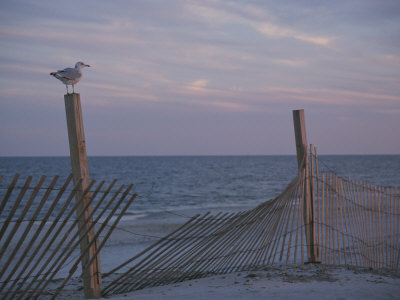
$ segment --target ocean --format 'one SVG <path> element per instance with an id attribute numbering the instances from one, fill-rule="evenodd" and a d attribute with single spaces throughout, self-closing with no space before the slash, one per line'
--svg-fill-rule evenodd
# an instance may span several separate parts
<path id="1" fill-rule="evenodd" d="M 132 215 L 166 210 L 173 211 L 220 208 L 253 207 L 278 195 L 296 175 L 297 169 L 297 161 L 296 156 L 128 156 L 126 157 L 88 157 L 90 178 L 99 182 L 103 180 L 110 184 L 113 179 L 117 179 L 119 184 L 135 184 L 135 192 L 140 195 L 127 213 Z M 400 186 L 400 155 L 319 155 L 319 167 L 320 171 L 334 172 L 340 176 L 380 186 L 391 187 Z M 15 173 L 19 173 L 23 179 L 30 175 L 34 176 L 33 182 L 37 182 L 42 174 L 49 176 L 47 182 L 56 174 L 61 176 L 60 185 L 70 172 L 70 164 L 69 157 L 0 157 L 0 173 L 3 177 L 0 187 L 0 199 Z M 21 178 L 18 184 L 23 185 Z"/>

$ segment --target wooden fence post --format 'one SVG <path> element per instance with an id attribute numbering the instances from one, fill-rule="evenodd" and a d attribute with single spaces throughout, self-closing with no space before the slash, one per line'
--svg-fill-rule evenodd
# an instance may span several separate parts
<path id="1" fill-rule="evenodd" d="M 304 194 L 303 203 L 303 217 L 307 247 L 308 262 L 313 263 L 318 262 L 318 253 L 316 241 L 316 235 L 314 223 L 315 223 L 314 208 L 314 196 L 311 192 L 311 187 L 310 172 L 307 145 L 307 141 L 305 123 L 304 110 L 293 110 L 294 131 L 295 133 L 296 148 L 298 164 L 298 169 L 301 170 L 305 168 Z"/>
<path id="2" fill-rule="evenodd" d="M 76 195 L 77 202 L 79 199 L 81 204 L 77 206 L 78 217 L 91 197 L 89 193 L 82 199 L 83 192 L 89 184 L 89 176 L 84 131 L 80 98 L 79 94 L 74 93 L 64 95 L 69 142 L 71 164 L 73 177 L 75 185 L 82 177 L 82 183 Z M 99 254 L 90 266 L 86 268 L 84 266 L 91 260 L 97 249 L 97 240 L 84 255 L 81 262 L 83 275 L 84 293 L 86 298 L 100 298 L 101 271 L 100 266 L 100 259 Z M 87 232 L 92 222 L 92 219 L 86 221 L 92 210 L 91 204 L 87 209 L 78 223 L 79 234 L 81 239 L 80 245 L 81 253 L 83 253 L 95 235 L 93 229 Z"/>

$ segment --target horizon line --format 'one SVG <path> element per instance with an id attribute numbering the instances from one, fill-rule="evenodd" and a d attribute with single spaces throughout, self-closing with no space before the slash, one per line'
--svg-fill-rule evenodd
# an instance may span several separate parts
<path id="1" fill-rule="evenodd" d="M 109 154 L 91 155 L 87 155 L 87 157 L 229 157 L 262 156 L 296 156 L 295 152 L 294 154 L 114 154 L 116 155 Z M 390 154 L 376 153 L 369 154 L 351 153 L 342 153 L 338 154 L 332 153 L 318 153 L 318 156 L 399 156 L 400 154 L 396 154 L 394 153 Z M 0 158 L 29 158 L 62 157 L 70 157 L 70 155 L 0 155 Z"/>

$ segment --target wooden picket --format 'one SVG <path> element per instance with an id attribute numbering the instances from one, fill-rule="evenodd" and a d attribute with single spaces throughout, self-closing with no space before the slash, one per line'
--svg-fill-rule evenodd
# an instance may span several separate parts
<path id="1" fill-rule="evenodd" d="M 53 299 L 60 293 L 71 277 L 75 274 L 82 259 L 89 252 L 90 246 L 98 240 L 100 235 L 104 236 L 96 251 L 84 265 L 88 269 L 94 261 L 115 227 L 118 223 L 137 195 L 131 192 L 133 185 L 126 187 L 122 185 L 117 191 L 113 190 L 115 180 L 103 191 L 104 181 L 95 187 L 95 181 L 91 181 L 83 192 L 79 189 L 81 180 L 71 187 L 72 175 L 68 176 L 63 184 L 56 186 L 60 176 L 54 176 L 49 184 L 45 186 L 46 176 L 41 176 L 37 184 L 32 185 L 33 177 L 28 175 L 22 186 L 18 186 L 19 175 L 15 174 L 7 188 L 1 189 L 0 217 L 4 220 L 0 230 L 0 295 L 2 299 L 35 299 L 46 293 L 52 295 Z M 94 230 L 95 224 L 97 230 L 93 238 L 89 241 L 85 250 L 77 257 L 73 253 L 79 250 L 81 235 L 78 231 L 82 231 L 80 221 L 84 214 L 85 222 L 90 222 L 90 226 L 84 230 Z M 56 288 L 48 288 L 49 284 L 54 282 L 55 276 L 59 276 L 61 268 L 70 268 L 62 284 Z M 89 200 L 79 215 L 75 216 L 76 208 L 80 204 L 80 198 L 85 197 Z M 85 210 L 93 204 L 95 207 L 90 214 L 85 214 Z M 113 216 L 117 216 L 112 223 L 111 220 Z M 72 265 L 68 262 L 72 257 Z M 76 197 L 79 192 L 80 196 Z"/>

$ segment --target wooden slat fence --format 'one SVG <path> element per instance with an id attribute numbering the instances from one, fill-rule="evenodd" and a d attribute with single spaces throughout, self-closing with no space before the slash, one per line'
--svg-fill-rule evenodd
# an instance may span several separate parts
<path id="1" fill-rule="evenodd" d="M 327 264 L 341 264 L 361 266 L 374 268 L 399 269 L 399 259 L 400 247 L 399 232 L 400 222 L 399 193 L 397 188 L 373 186 L 362 182 L 356 182 L 350 179 L 343 178 L 331 173 L 322 174 L 317 178 L 319 187 L 317 192 L 316 203 L 316 221 L 320 262 Z"/>
<path id="2" fill-rule="evenodd" d="M 317 151 L 311 146 L 308 162 L 298 175 L 279 196 L 247 211 L 237 213 L 212 215 L 208 213 L 194 216 L 179 228 L 103 276 L 107 283 L 102 291 L 103 295 L 119 294 L 151 286 L 166 284 L 218 274 L 247 270 L 279 264 L 296 264 L 310 262 L 320 262 L 326 264 L 361 266 L 399 270 L 399 259 L 400 247 L 399 232 L 400 220 L 399 193 L 396 188 L 377 187 L 343 178 L 331 173 L 319 173 Z M 305 182 L 309 183 L 313 201 L 313 218 L 304 218 Z M 314 230 L 315 241 L 308 245 L 306 241 L 306 230 Z M 309 261 L 310 247 L 316 247 L 317 255 Z M 304 224 L 309 219 L 312 223 Z"/>
<path id="3" fill-rule="evenodd" d="M 87 230 L 91 230 L 95 227 L 95 235 L 82 253 L 79 248 L 80 241 L 78 220 L 82 217 L 75 215 L 80 199 L 73 200 L 79 191 L 80 180 L 74 187 L 71 174 L 61 185 L 57 185 L 60 176 L 53 177 L 47 185 L 45 176 L 41 176 L 36 184 L 30 175 L 19 185 L 20 179 L 17 173 L 11 180 L 8 186 L 0 186 L 0 297 L 4 299 L 20 299 L 55 298 L 77 271 L 82 258 L 94 242 L 101 240 L 97 246 L 97 252 L 92 255 L 92 259 L 84 263 L 84 268 L 88 268 L 95 258 L 120 220 L 137 195 L 131 192 L 134 185 L 125 186 L 121 185 L 119 189 L 114 189 L 115 179 L 106 189 L 103 182 L 98 184 L 93 180 L 83 193 L 82 198 L 90 195 L 90 200 L 82 211 L 82 216 L 90 204 L 94 206 L 91 214 L 86 217 L 86 222 L 93 218 L 93 222 Z M 0 175 L 0 184 L 3 182 Z"/>
<path id="4" fill-rule="evenodd" d="M 310 165 L 311 187 L 314 197 L 314 209 L 315 221 L 314 225 L 316 233 L 319 257 L 319 261 L 324 264 L 347 265 L 361 266 L 377 269 L 386 269 L 399 270 L 400 252 L 400 192 L 397 187 L 381 187 L 338 176 L 334 173 L 320 173 L 318 166 L 319 161 L 316 148 L 311 145 L 310 150 Z"/>
<path id="5" fill-rule="evenodd" d="M 229 214 L 227 213 L 196 215 L 178 229 L 157 242 L 142 252 L 102 277 L 111 282 L 103 289 L 103 295 L 126 292 L 146 287 L 175 282 L 202 277 L 212 274 L 219 274 L 252 269 L 256 267 L 268 265 L 278 262 L 289 263 L 304 263 L 306 250 L 304 233 L 302 201 L 301 201 L 304 176 L 297 176 L 287 187 L 283 193 L 274 199 L 248 211 Z"/>

